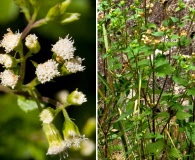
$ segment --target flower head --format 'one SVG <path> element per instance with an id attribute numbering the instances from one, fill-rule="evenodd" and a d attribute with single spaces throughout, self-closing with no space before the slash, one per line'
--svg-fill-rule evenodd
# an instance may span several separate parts
<path id="1" fill-rule="evenodd" d="M 13 74 L 15 73 L 11 70 L 5 70 L 5 71 L 0 73 L 1 84 L 4 86 L 9 86 L 13 89 L 16 85 L 18 81 L 18 77 L 20 76 Z"/>
<path id="2" fill-rule="evenodd" d="M 62 57 L 64 60 L 68 60 L 74 57 L 74 52 L 76 49 L 73 45 L 74 43 L 75 42 L 70 39 L 72 38 L 68 38 L 68 34 L 64 39 L 60 38 L 59 37 L 59 41 L 54 45 L 53 46 L 51 50 L 58 56 Z"/>
<path id="3" fill-rule="evenodd" d="M 47 123 L 48 124 L 52 122 L 54 118 L 54 110 L 51 108 L 49 107 L 45 109 L 40 113 L 40 119 L 43 123 Z"/>
<path id="4" fill-rule="evenodd" d="M 42 84 L 51 80 L 56 77 L 60 75 L 60 72 L 58 70 L 58 63 L 57 63 L 53 60 L 51 59 L 46 62 L 42 64 L 39 64 L 36 69 L 36 74 L 38 78 L 38 79 Z"/>
<path id="5" fill-rule="evenodd" d="M 39 38 L 34 34 L 31 34 L 27 36 L 25 40 L 26 40 L 25 43 L 26 47 L 34 53 L 35 53 L 39 52 L 40 48 L 40 45 L 37 39 Z"/>
<path id="6" fill-rule="evenodd" d="M 43 129 L 49 144 L 49 146 L 48 150 L 47 155 L 55 155 L 65 151 L 66 150 L 66 146 L 65 143 L 62 138 L 59 132 L 55 126 L 51 123 L 50 124 L 44 123 L 43 124 Z"/>
<path id="7" fill-rule="evenodd" d="M 85 68 L 86 67 L 81 65 L 83 60 L 85 60 L 80 58 L 81 57 L 76 56 L 76 58 L 72 58 L 72 59 L 66 61 L 64 65 L 65 65 L 66 69 L 71 73 L 75 73 L 79 71 L 83 71 Z"/>
<path id="8" fill-rule="evenodd" d="M 69 95 L 68 94 L 67 100 L 70 104 L 75 105 L 80 105 L 85 102 L 87 102 L 87 100 L 85 96 L 82 92 L 79 92 L 76 90 L 74 91 Z"/>
<path id="9" fill-rule="evenodd" d="M 5 52 L 8 53 L 15 49 L 18 45 L 20 41 L 21 35 L 21 33 L 16 33 L 14 34 L 10 29 L 10 28 L 7 29 L 8 33 L 6 35 L 5 33 L 3 39 L 0 43 L 0 44 L 4 49 L 5 47 Z"/>

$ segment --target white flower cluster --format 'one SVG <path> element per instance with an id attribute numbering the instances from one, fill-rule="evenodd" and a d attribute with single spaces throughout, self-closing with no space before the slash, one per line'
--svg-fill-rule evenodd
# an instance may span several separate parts
<path id="1" fill-rule="evenodd" d="M 76 49 L 73 45 L 74 43 L 75 42 L 70 39 L 72 38 L 68 38 L 68 34 L 64 39 L 60 38 L 59 37 L 59 41 L 54 44 L 51 50 L 58 56 L 62 58 L 65 62 L 64 65 L 68 72 L 73 73 L 75 73 L 79 71 L 84 71 L 85 67 L 83 66 L 82 65 L 82 61 L 85 59 L 81 59 L 81 58 L 77 56 L 78 57 L 74 58 L 74 52 Z"/>
<path id="2" fill-rule="evenodd" d="M 51 59 L 46 62 L 42 64 L 39 64 L 36 69 L 36 72 L 35 72 L 38 78 L 38 79 L 42 84 L 46 82 L 50 81 L 54 78 L 60 75 L 60 72 L 58 70 L 58 63 L 55 62 L 57 61 L 55 61 Z"/>
<path id="3" fill-rule="evenodd" d="M 21 33 L 16 33 L 14 34 L 10 29 L 9 27 L 8 30 L 7 28 L 8 33 L 4 35 L 3 39 L 0 43 L 0 47 L 1 45 L 4 49 L 5 47 L 5 52 L 8 53 L 15 49 L 18 45 L 20 41 L 21 35 Z"/>
<path id="4" fill-rule="evenodd" d="M 14 34 L 9 28 L 7 29 L 8 33 L 4 34 L 3 38 L 0 42 L 0 47 L 2 47 L 4 48 L 6 53 L 8 53 L 12 51 L 17 47 L 21 40 L 21 33 L 16 33 Z M 13 89 L 16 85 L 18 81 L 19 76 L 14 73 L 11 69 L 7 69 L 0 73 L 1 84 L 4 86 L 8 86 L 12 88 Z M 7 54 L 0 54 L 0 64 L 2 64 L 5 68 L 9 68 L 13 67 L 15 63 L 14 62 L 11 56 Z"/>
<path id="5" fill-rule="evenodd" d="M 1 84 L 4 86 L 9 86 L 13 89 L 16 85 L 18 81 L 19 76 L 14 74 L 15 73 L 11 70 L 4 70 L 4 71 L 0 73 Z"/>
<path id="6" fill-rule="evenodd" d="M 77 49 L 73 46 L 74 42 L 74 41 L 69 38 L 68 39 L 68 34 L 64 39 L 60 38 L 58 39 L 60 40 L 55 43 L 57 44 L 52 45 L 52 47 L 51 51 L 55 53 L 57 57 L 58 57 L 62 58 L 64 62 L 64 66 L 69 73 L 75 73 L 79 71 L 84 71 L 85 67 L 83 65 L 82 67 L 82 62 L 84 59 L 79 58 L 81 57 L 76 56 L 76 58 L 74 58 L 74 51 Z M 58 70 L 58 59 L 57 62 L 53 60 L 48 60 L 48 61 L 42 64 L 38 64 L 37 68 L 36 69 L 36 74 L 39 81 L 43 84 L 43 83 L 51 81 L 54 78 L 60 75 L 60 73 Z M 33 38 L 31 34 L 31 40 L 28 41 L 36 40 L 36 37 Z M 26 39 L 26 44 L 28 40 L 29 39 Z"/>

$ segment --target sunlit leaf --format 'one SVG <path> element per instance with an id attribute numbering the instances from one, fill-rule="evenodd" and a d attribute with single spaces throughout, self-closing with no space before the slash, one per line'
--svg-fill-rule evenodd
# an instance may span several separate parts
<path id="1" fill-rule="evenodd" d="M 178 111 L 176 114 L 177 119 L 182 120 L 183 120 L 192 116 L 192 115 L 186 112 L 182 111 Z"/>

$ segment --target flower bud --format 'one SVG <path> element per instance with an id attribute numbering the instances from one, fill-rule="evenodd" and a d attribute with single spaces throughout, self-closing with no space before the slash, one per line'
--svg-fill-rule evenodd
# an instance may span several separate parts
<path id="1" fill-rule="evenodd" d="M 68 23 L 78 20 L 80 15 L 79 13 L 66 13 L 64 14 L 62 19 L 64 19 L 60 22 L 63 23 Z"/>
<path id="2" fill-rule="evenodd" d="M 71 2 L 71 0 L 67 0 L 61 3 L 60 11 L 62 15 L 66 10 Z"/>
<path id="3" fill-rule="evenodd" d="M 60 15 L 60 6 L 61 5 L 57 4 L 56 5 L 49 9 L 48 13 L 47 14 L 45 19 L 47 20 L 45 21 L 50 21 L 54 19 Z"/>
<path id="4" fill-rule="evenodd" d="M 69 94 L 67 98 L 67 102 L 71 104 L 72 105 L 80 105 L 85 102 L 87 102 L 87 99 L 86 99 L 84 94 L 81 92 L 79 92 L 76 90 L 74 91 L 70 94 Z"/>
<path id="5" fill-rule="evenodd" d="M 63 125 L 63 130 L 62 130 L 64 138 L 64 140 L 66 144 L 67 147 L 69 148 L 73 146 L 80 147 L 80 143 L 83 141 L 84 141 L 88 138 L 85 138 L 85 135 L 80 135 L 79 129 L 78 128 L 74 122 L 70 120 L 66 119 L 65 120 L 65 121 Z"/>
<path id="6" fill-rule="evenodd" d="M 63 125 L 63 131 L 62 131 L 64 136 L 64 140 L 67 136 L 68 137 L 71 135 L 80 135 L 80 134 L 79 130 L 77 126 L 73 121 L 66 119 Z"/>

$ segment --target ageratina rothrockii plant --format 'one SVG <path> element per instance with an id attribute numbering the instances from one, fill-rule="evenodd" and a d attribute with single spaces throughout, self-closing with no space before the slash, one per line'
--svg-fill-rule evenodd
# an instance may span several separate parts
<path id="1" fill-rule="evenodd" d="M 35 68 L 35 73 L 36 77 L 30 82 L 24 85 L 24 81 L 26 68 L 26 61 L 39 52 L 41 47 L 38 38 L 35 34 L 28 34 L 34 28 L 45 24 L 50 21 L 58 19 L 63 23 L 68 23 L 76 20 L 80 17 L 78 13 L 67 13 L 66 10 L 72 0 L 67 0 L 57 4 L 49 9 L 49 10 L 44 19 L 36 20 L 38 12 L 40 8 L 40 0 L 15 0 L 15 3 L 20 7 L 28 22 L 27 27 L 20 33 L 19 31 L 13 32 L 9 27 L 0 42 L 0 46 L 6 51 L 0 54 L 0 63 L 5 70 L 0 73 L 1 91 L 10 92 L 18 95 L 18 103 L 24 100 L 20 97 L 26 97 L 24 98 L 35 102 L 40 112 L 40 121 L 42 122 L 43 130 L 49 145 L 47 153 L 49 155 L 55 155 L 60 154 L 64 157 L 68 156 L 67 148 L 76 147 L 80 147 L 80 143 L 86 140 L 85 135 L 81 135 L 77 126 L 70 118 L 67 113 L 66 108 L 71 105 L 82 105 L 87 100 L 84 94 L 77 89 L 68 95 L 66 102 L 62 104 L 48 98 L 42 97 L 36 88 L 37 85 L 46 83 L 52 81 L 57 77 L 63 76 L 85 70 L 85 68 L 82 64 L 83 59 L 74 55 L 76 49 L 74 45 L 74 40 L 68 35 L 64 38 L 60 38 L 55 44 L 51 45 L 51 51 L 53 54 L 51 58 L 45 62 L 38 64 L 36 62 L 32 62 Z M 62 128 L 56 127 L 55 121 L 59 115 L 63 115 L 63 123 L 61 124 Z M 24 48 L 24 47 L 28 49 L 26 54 Z"/>

